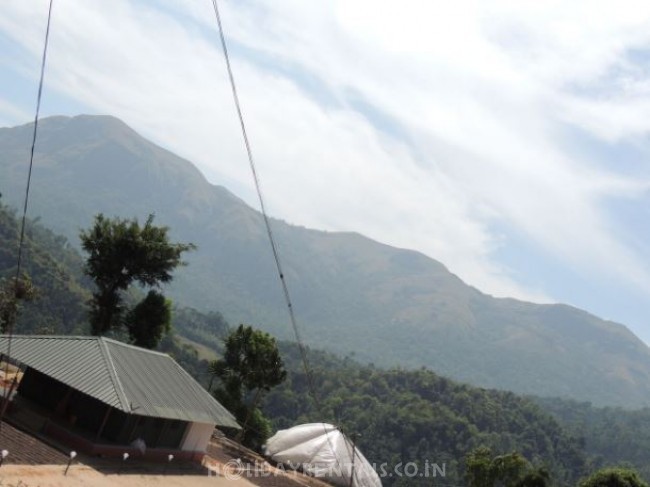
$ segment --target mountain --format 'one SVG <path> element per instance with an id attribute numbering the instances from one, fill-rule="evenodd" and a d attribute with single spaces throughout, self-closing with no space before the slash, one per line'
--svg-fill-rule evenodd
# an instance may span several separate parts
<path id="1" fill-rule="evenodd" d="M 442 375 L 485 387 L 505 389 L 527 394 L 569 397 L 601 404 L 631 407 L 650 404 L 650 350 L 625 327 L 565 305 L 538 305 L 510 299 L 495 299 L 462 282 L 438 262 L 418 252 L 390 247 L 357 234 L 316 231 L 272 220 L 304 339 L 310 344 L 342 355 L 353 354 L 360 360 L 384 366 L 429 367 Z M 226 189 L 209 183 L 193 164 L 146 140 L 116 118 L 104 116 L 51 117 L 40 121 L 29 212 L 78 246 L 78 230 L 89 226 L 95 213 L 144 219 L 150 213 L 156 213 L 156 222 L 171 226 L 172 239 L 198 244 L 199 249 L 188 256 L 188 266 L 179 271 L 170 292 L 179 304 L 206 310 L 220 310 L 231 323 L 251 323 L 285 339 L 293 337 L 260 214 Z M 0 128 L 0 191 L 8 203 L 18 206 L 23 196 L 32 126 Z"/>
<path id="2" fill-rule="evenodd" d="M 397 465 L 415 462 L 420 470 L 433 462 L 445 469 L 447 482 L 458 483 L 463 480 L 463 460 L 475 447 L 488 446 L 495 454 L 519 451 L 535 465 L 546 465 L 555 485 L 575 485 L 576 480 L 594 468 L 629 461 L 647 478 L 650 473 L 645 461 L 650 430 L 646 425 L 650 410 L 595 409 L 588 404 L 556 399 L 526 398 L 507 392 L 487 390 L 453 382 L 425 369 L 412 370 L 382 369 L 313 349 L 308 351 L 319 398 L 319 409 L 315 408 L 307 387 L 308 382 L 302 367 L 300 351 L 294 342 L 279 342 L 281 354 L 288 370 L 288 380 L 265 396 L 262 405 L 275 430 L 306 421 L 332 421 L 349 432 L 363 432 L 358 443 L 371 462 L 384 466 L 387 472 L 395 471 Z M 16 331 L 22 333 L 87 334 L 86 305 L 91 284 L 81 273 L 82 257 L 64 238 L 55 234 L 36 221 L 27 220 L 24 269 L 38 290 L 35 299 L 22 304 Z M 219 312 L 202 313 L 188 308 L 175 308 L 173 315 L 174 334 L 165 336 L 158 349 L 170 354 L 205 387 L 212 381 L 207 363 L 223 346 L 222 338 L 232 329 Z M 15 213 L 0 201 L 0 286 L 14 275 L 19 222 Z M 420 478 L 384 478 L 384 485 L 430 485 Z"/>

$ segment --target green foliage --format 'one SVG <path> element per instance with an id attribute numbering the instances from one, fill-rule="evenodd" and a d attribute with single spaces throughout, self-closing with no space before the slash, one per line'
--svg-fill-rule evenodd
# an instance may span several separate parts
<path id="1" fill-rule="evenodd" d="M 165 298 L 162 294 L 154 290 L 150 290 L 146 297 L 128 312 L 125 320 L 125 324 L 129 334 L 133 341 L 134 345 L 150 349 L 155 348 L 163 336 L 169 332 L 171 328 L 171 302 Z"/>
<path id="2" fill-rule="evenodd" d="M 539 395 L 571 395 L 582 400 L 633 407 L 650 404 L 650 354 L 647 347 L 625 328 L 567 306 L 530 304 L 515 300 L 492 298 L 467 285 L 434 260 L 416 252 L 393 248 L 352 233 L 317 232 L 275 220 L 273 226 L 282 248 L 286 279 L 300 308 L 305 338 L 309 343 L 342 356 L 356 351 L 358 360 L 388 367 L 416 368 L 423 365 L 447 377 L 477 385 Z M 259 323 L 278 338 L 290 338 L 290 329 L 260 215 L 223 187 L 211 185 L 192 164 L 142 138 L 123 123 L 111 117 L 83 116 L 44 118 L 39 125 L 38 155 L 49 162 L 39 166 L 39 179 L 47 182 L 31 195 L 30 212 L 42 215 L 49 225 L 76 242 L 79 228 L 88 226 L 95 214 L 145 217 L 152 208 L 174 231 L 200 245 L 200 251 L 189 254 L 190 266 L 177 272 L 169 293 L 175 302 L 201 309 L 215 308 L 235 322 Z M 13 205 L 22 202 L 25 127 L 7 128 L 0 139 L 0 190 Z"/>
<path id="3" fill-rule="evenodd" d="M 224 383 L 235 382 L 249 391 L 258 390 L 268 391 L 282 382 L 286 377 L 286 372 L 275 339 L 265 332 L 254 329 L 250 326 L 239 325 L 225 340 L 225 350 L 224 357 L 219 362 L 217 368 L 217 374 Z"/>
<path id="4" fill-rule="evenodd" d="M 181 307 L 175 307 L 173 311 L 173 324 L 176 331 L 184 337 L 193 341 L 204 345 L 219 353 L 223 351 L 225 338 L 231 331 L 227 322 L 221 313 L 215 311 L 211 311 L 203 313 L 193 308 Z"/>
<path id="5" fill-rule="evenodd" d="M 610 408 L 594 408 L 590 404 L 560 401 L 555 409 L 544 402 L 544 408 L 552 411 L 562 426 L 529 400 L 510 393 L 485 390 L 455 383 L 426 370 L 386 370 L 360 365 L 350 358 L 342 359 L 328 353 L 309 351 L 310 360 L 315 369 L 319 396 L 323 404 L 323 414 L 316 411 L 310 398 L 297 347 L 279 343 L 283 359 L 290 371 L 287 381 L 267 394 L 261 409 L 271 420 L 274 429 L 312 420 L 336 422 L 348 431 L 363 433 L 358 443 L 371 462 L 396 462 L 426 459 L 447 465 L 446 483 L 460 485 L 465 471 L 464 457 L 482 444 L 499 453 L 518 451 L 537 465 L 546 464 L 556 485 L 575 485 L 575 480 L 587 473 L 587 468 L 631 462 L 645 478 L 650 478 L 647 455 L 650 450 L 650 409 L 632 411 Z M 90 296 L 91 282 L 83 276 L 83 260 L 64 238 L 44 228 L 35 221 L 27 221 L 24 268 L 38 292 L 34 300 L 22 303 L 15 332 L 22 333 L 88 334 L 85 303 Z M 215 341 L 209 335 L 224 336 L 229 328 L 220 314 L 204 315 L 196 310 L 176 311 L 174 327 L 194 340 L 212 347 Z M 15 273 L 18 223 L 12 211 L 0 204 L 0 277 L 10 281 Z M 208 362 L 199 360 L 195 350 L 168 335 L 163 338 L 158 349 L 169 353 L 206 387 L 209 381 Z M 252 430 L 265 431 L 265 425 L 256 423 L 258 416 L 255 410 L 249 422 Z M 378 357 L 384 352 L 369 346 Z M 402 486 L 413 479 L 401 479 Z M 527 478 L 533 483 L 536 477 L 532 474 Z M 515 375 L 515 364 L 508 370 Z M 386 487 L 393 481 L 384 479 Z M 524 485 L 542 486 L 538 482 Z"/>
<path id="6" fill-rule="evenodd" d="M 37 294 L 30 278 L 24 275 L 21 279 L 0 279 L 0 332 L 5 333 L 13 329 L 19 311 L 20 303 L 33 300 Z"/>
<path id="7" fill-rule="evenodd" d="M 249 447 L 259 449 L 270 432 L 269 424 L 257 407 L 263 392 L 267 392 L 284 381 L 287 375 L 274 338 L 266 333 L 248 326 L 241 325 L 225 339 L 225 352 L 223 358 L 211 364 L 211 371 L 220 379 L 221 383 L 214 393 L 215 397 L 243 423 L 242 440 Z M 253 399 L 247 404 L 244 397 L 246 393 L 254 393 Z"/>
<path id="8" fill-rule="evenodd" d="M 360 432 L 359 446 L 372 464 L 388 463 L 387 472 L 399 463 L 416 462 L 422 471 L 426 461 L 447 465 L 445 483 L 460 485 L 465 478 L 465 457 L 474 450 L 485 445 L 495 452 L 518 451 L 537 465 L 546 465 L 526 471 L 516 487 L 547 487 L 552 477 L 554 485 L 573 485 L 586 472 L 587 464 L 581 439 L 568 434 L 557 422 L 530 400 L 505 392 L 485 390 L 453 382 L 424 369 L 415 371 L 377 369 L 373 366 L 362 366 L 349 357 L 343 359 L 322 351 L 308 350 L 322 408 L 316 409 L 309 393 L 298 346 L 280 341 L 278 346 L 289 373 L 286 381 L 265 396 L 261 409 L 271 421 L 273 430 L 290 427 L 303 422 L 328 421 L 339 425 L 349 432 Z M 384 486 L 430 485 L 430 479 L 400 478 L 383 478 Z M 221 387 L 214 394 L 222 404 L 234 413 L 242 404 L 232 400 L 233 395 Z M 251 421 L 250 432 L 263 431 L 265 427 Z M 200 364 L 196 356 L 189 362 L 179 362 L 192 371 L 192 362 Z M 208 364 L 203 361 L 200 378 L 205 380 Z M 238 412 L 238 418 L 245 418 L 245 412 Z"/>
<path id="9" fill-rule="evenodd" d="M 153 224 L 154 215 L 150 215 L 142 227 L 136 219 L 127 220 L 118 218 L 110 219 L 98 214 L 91 228 L 80 233 L 83 250 L 88 254 L 84 271 L 94 280 L 97 290 L 92 296 L 90 320 L 93 334 L 104 334 L 121 326 L 124 309 L 122 302 L 122 295 L 135 281 L 142 286 L 154 286 L 172 281 L 172 271 L 182 263 L 181 257 L 183 253 L 194 248 L 192 244 L 170 243 L 168 235 L 169 227 L 158 227 Z M 128 329 L 136 332 L 131 338 L 142 343 L 147 325 L 151 330 L 151 334 L 156 336 L 160 328 L 166 326 L 158 319 L 147 320 L 147 315 L 140 313 L 136 315 L 130 315 L 130 319 L 138 318 L 138 323 Z M 155 305 L 156 296 L 150 295 L 149 302 L 142 304 L 150 308 Z M 159 319 L 164 308 L 160 306 L 157 314 Z"/>
<path id="10" fill-rule="evenodd" d="M 519 481 L 517 484 L 517 487 L 546 487 L 551 484 L 550 472 L 544 467 L 539 467 L 528 471 Z"/>
<path id="11" fill-rule="evenodd" d="M 562 424 L 563 428 L 575 436 L 580 438 L 586 452 L 590 457 L 590 465 L 592 469 L 628 464 L 637 470 L 646 481 L 650 481 L 650 463 L 647 458 L 650 447 L 650 408 L 635 410 L 627 410 L 620 408 L 598 408 L 589 403 L 555 398 L 533 398 L 541 407 L 549 412 Z"/>
<path id="12" fill-rule="evenodd" d="M 422 467 L 426 461 L 447 465 L 445 483 L 460 485 L 465 477 L 465 456 L 482 445 L 499 454 L 516 451 L 536 465 L 545 465 L 553 479 L 558 485 L 570 485 L 585 473 L 586 459 L 579 440 L 566 433 L 557 422 L 532 401 L 508 392 L 481 389 L 453 382 L 425 369 L 410 371 L 396 369 L 386 370 L 360 365 L 349 359 L 342 360 L 321 352 L 310 352 L 309 356 L 313 369 L 320 407 L 316 408 L 309 393 L 307 380 L 294 345 L 280 344 L 289 372 L 287 381 L 269 393 L 264 400 L 263 411 L 272 421 L 275 429 L 286 428 L 303 422 L 325 421 L 340 425 L 345 431 L 363 433 L 358 442 L 361 449 L 371 463 L 388 463 L 389 470 L 400 463 L 414 462 Z M 415 479 L 401 478 L 399 485 L 418 485 Z M 384 478 L 384 486 L 397 485 L 397 478 Z M 524 479 L 535 486 L 533 472 Z"/>
<path id="13" fill-rule="evenodd" d="M 20 305 L 15 300 L 14 280 L 16 271 L 16 258 L 20 224 L 13 211 L 0 203 L 0 306 L 4 311 L 1 319 L 3 328 L 17 314 L 14 332 L 24 334 L 37 333 L 41 334 L 62 333 L 86 333 L 86 302 L 90 294 L 85 287 L 89 284 L 85 281 L 82 271 L 82 260 L 78 253 L 70 247 L 65 238 L 57 235 L 41 226 L 37 221 L 28 219 L 26 223 L 22 265 L 23 277 L 19 282 L 18 292 Z"/>
<path id="14" fill-rule="evenodd" d="M 485 447 L 481 447 L 469 453 L 466 459 L 466 478 L 469 487 L 492 487 L 496 486 L 511 487 L 546 487 L 550 481 L 548 472 L 543 468 L 533 468 L 529 462 L 520 454 L 516 452 L 494 456 L 491 450 Z"/>
<path id="15" fill-rule="evenodd" d="M 100 288 L 124 290 L 135 281 L 144 286 L 155 286 L 172 280 L 172 271 L 182 263 L 181 257 L 182 253 L 193 248 L 192 244 L 173 244 L 169 242 L 168 227 L 160 227 L 153 225 L 154 216 L 150 215 L 142 228 L 136 219 L 127 220 L 118 218 L 110 219 L 100 214 L 95 217 L 94 224 L 90 230 L 80 232 L 82 247 L 88 254 L 86 265 L 86 271 Z"/>
<path id="16" fill-rule="evenodd" d="M 596 472 L 579 483 L 579 487 L 648 487 L 648 484 L 640 478 L 637 472 L 631 469 L 623 468 L 606 468 Z"/>

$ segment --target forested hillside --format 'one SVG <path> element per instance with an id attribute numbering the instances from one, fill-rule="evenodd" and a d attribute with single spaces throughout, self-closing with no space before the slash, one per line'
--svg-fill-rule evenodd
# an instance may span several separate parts
<path id="1" fill-rule="evenodd" d="M 443 483 L 455 484 L 463 482 L 464 460 L 468 453 L 479 446 L 489 446 L 494 452 L 507 453 L 518 451 L 535 465 L 548 467 L 555 482 L 561 485 L 571 485 L 587 471 L 588 463 L 579 438 L 566 433 L 558 423 L 533 402 L 512 393 L 481 389 L 447 380 L 428 370 L 384 370 L 371 366 L 362 366 L 350 359 L 339 360 L 329 354 L 310 352 L 315 371 L 314 379 L 320 404 L 318 409 L 308 391 L 305 373 L 301 369 L 297 347 L 284 343 L 281 349 L 291 372 L 288 381 L 271 392 L 266 399 L 264 410 L 279 429 L 300 423 L 325 420 L 340 425 L 349 433 L 361 433 L 358 443 L 369 461 L 379 464 L 387 462 L 391 467 L 399 463 L 417 462 L 422 467 L 425 461 L 446 465 L 447 476 Z M 429 485 L 432 480 L 385 478 L 384 485 Z"/>
<path id="2" fill-rule="evenodd" d="M 88 288 L 89 283 L 82 274 L 82 258 L 71 246 L 64 237 L 57 235 L 35 222 L 28 219 L 25 234 L 22 270 L 35 287 L 36 294 L 33 300 L 22 303 L 15 330 L 16 333 L 36 334 L 60 333 L 67 334 L 84 334 L 88 333 L 85 304 L 90 295 Z M 0 280 L 4 286 L 15 276 L 17 261 L 17 250 L 20 228 L 15 211 L 2 204 L 0 199 Z"/>
<path id="3" fill-rule="evenodd" d="M 601 408 L 595 407 L 589 403 L 552 398 L 535 398 L 534 400 L 557 419 L 565 430 L 584 439 L 585 452 L 591 457 L 594 465 L 599 466 L 605 465 L 628 464 L 633 466 L 643 475 L 646 480 L 650 479 L 650 408 L 645 408 L 640 410 L 630 411 L 619 408 Z"/>
<path id="4" fill-rule="evenodd" d="M 23 253 L 22 274 L 32 282 L 35 292 L 33 299 L 21 302 L 14 332 L 18 334 L 90 334 L 87 303 L 91 295 L 92 282 L 83 274 L 83 258 L 65 237 L 55 234 L 36 221 L 27 218 Z M 184 336 L 192 340 L 206 344 L 217 352 L 222 349 L 221 339 L 227 332 L 229 326 L 219 312 L 201 313 L 190 308 L 175 307 L 173 315 L 174 323 L 182 327 Z M 0 198 L 0 286 L 11 286 L 15 275 L 20 223 L 15 210 L 3 204 Z M 168 352 L 180 358 L 185 357 L 185 362 L 202 381 L 206 381 L 207 368 L 196 361 L 196 351 L 190 347 L 184 346 L 172 337 L 168 337 L 161 346 Z"/>
<path id="5" fill-rule="evenodd" d="M 278 429 L 306 421 L 328 421 L 341 425 L 348 433 L 360 433 L 359 444 L 371 462 L 394 464 L 413 461 L 446 464 L 446 483 L 454 484 L 462 481 L 463 459 L 474 448 L 487 445 L 497 453 L 520 452 L 535 465 L 547 465 L 558 485 L 570 485 L 594 466 L 631 462 L 648 475 L 647 451 L 650 446 L 650 410 L 627 412 L 616 409 L 594 409 L 589 404 L 535 399 L 542 405 L 508 392 L 481 389 L 446 379 L 429 370 L 384 369 L 316 350 L 309 350 L 320 406 L 316 407 L 307 390 L 307 382 L 295 344 L 284 342 L 280 349 L 289 370 L 289 380 L 266 396 L 264 410 Z M 37 289 L 37 297 L 21 309 L 16 333 L 87 333 L 86 308 L 90 285 L 82 273 L 82 258 L 65 239 L 42 227 L 38 222 L 27 221 L 25 270 Z M 175 307 L 173 320 L 175 333 L 219 353 L 223 346 L 222 339 L 231 328 L 219 312 L 203 313 L 192 309 Z M 13 277 L 19 223 L 13 211 L 0 204 L 0 277 Z M 168 336 L 159 347 L 173 356 L 204 385 L 210 384 L 208 364 L 191 346 L 182 344 L 175 336 Z M 416 479 L 385 479 L 387 485 L 418 485 Z M 544 409 L 552 410 L 557 420 L 546 413 Z"/>
<path id="6" fill-rule="evenodd" d="M 296 312 L 308 344 L 342 355 L 355 352 L 360 361 L 390 367 L 418 368 L 423 365 L 445 376 L 484 387 L 504 389 L 526 394 L 570 397 L 601 404 L 634 407 L 650 405 L 650 349 L 622 325 L 606 321 L 570 306 L 533 304 L 511 299 L 496 299 L 464 283 L 440 262 L 415 251 L 395 248 L 351 232 L 325 232 L 271 220 L 284 263 L 285 276 L 293 294 Z M 219 310 L 229 321 L 249 323 L 285 340 L 291 336 L 282 294 L 260 214 L 224 187 L 212 185 L 193 164 L 146 140 L 113 116 L 50 117 L 40 121 L 29 214 L 42 216 L 46 226 L 62 233 L 76 246 L 80 229 L 89 227 L 95 214 L 144 219 L 153 212 L 158 223 L 170 226 L 173 240 L 197 243 L 198 249 L 186 258 L 191 265 L 179 271 L 168 293 L 179 306 L 191 306 L 204 311 Z M 28 160 L 32 126 L 25 125 L 12 128 L 0 128 L 0 190 L 12 205 L 21 206 L 25 172 L 24 161 Z"/>

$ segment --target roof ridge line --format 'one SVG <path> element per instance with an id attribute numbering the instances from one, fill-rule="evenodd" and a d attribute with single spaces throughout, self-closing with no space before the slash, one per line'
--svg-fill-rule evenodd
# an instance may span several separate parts
<path id="1" fill-rule="evenodd" d="M 15 334 L 11 336 L 14 338 L 43 339 L 71 339 L 78 340 L 76 339 L 87 340 L 96 340 L 101 337 L 85 335 L 50 335 L 38 334 L 34 335 L 28 334 Z M 0 334 L 0 338 L 8 338 L 10 334 Z"/>
<path id="2" fill-rule="evenodd" d="M 96 340 L 106 342 L 133 349 L 143 352 L 151 354 L 164 356 L 172 358 L 169 353 L 156 350 L 153 350 L 120 341 L 116 339 L 103 336 L 87 335 L 49 335 L 37 334 L 33 335 L 29 334 L 15 334 L 11 336 L 14 338 L 41 339 L 56 340 Z M 0 338 L 8 338 L 9 334 L 0 334 Z"/>
<path id="3" fill-rule="evenodd" d="M 111 380 L 114 384 L 117 396 L 123 406 L 123 412 L 132 413 L 132 407 L 125 392 L 118 375 L 109 349 L 106 344 L 104 337 L 98 337 L 98 342 L 100 346 L 100 350 L 108 364 L 108 369 Z"/>
<path id="4" fill-rule="evenodd" d="M 101 337 L 102 340 L 120 346 L 137 350 L 140 352 L 144 352 L 157 355 L 166 356 L 171 358 L 171 356 L 167 353 L 155 350 L 153 350 L 123 342 L 118 340 L 106 337 Z"/>

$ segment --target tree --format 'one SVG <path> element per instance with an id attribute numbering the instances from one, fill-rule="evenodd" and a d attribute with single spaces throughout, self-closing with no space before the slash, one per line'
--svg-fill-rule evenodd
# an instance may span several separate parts
<path id="1" fill-rule="evenodd" d="M 579 487 L 648 487 L 648 484 L 640 478 L 638 474 L 635 470 L 626 468 L 605 468 L 596 472 L 589 477 L 583 480 L 579 483 Z"/>
<path id="2" fill-rule="evenodd" d="M 213 360 L 208 363 L 208 373 L 210 377 L 208 388 L 208 392 L 211 392 L 213 384 L 215 378 L 219 377 L 220 371 L 221 366 L 219 360 Z"/>
<path id="3" fill-rule="evenodd" d="M 171 301 L 167 300 L 164 295 L 154 290 L 150 290 L 146 297 L 129 311 L 126 316 L 125 324 L 131 338 L 136 346 L 152 349 L 155 348 L 165 334 L 169 332 L 171 328 Z"/>
<path id="4" fill-rule="evenodd" d="M 221 381 L 221 385 L 215 392 L 215 397 L 234 413 L 238 420 L 243 422 L 243 428 L 239 437 L 247 445 L 254 448 L 260 447 L 268 434 L 269 424 L 257 407 L 263 393 L 282 383 L 286 377 L 286 371 L 274 338 L 267 333 L 254 329 L 250 326 L 241 325 L 225 338 L 225 352 L 223 358 L 211 364 L 211 370 Z M 252 393 L 253 397 L 249 404 L 244 403 L 244 393 Z M 252 420 L 252 428 L 248 428 Z"/>
<path id="5" fill-rule="evenodd" d="M 91 328 L 94 335 L 100 335 L 121 327 L 124 314 L 123 294 L 134 282 L 144 286 L 154 287 L 172 281 L 172 270 L 185 263 L 180 259 L 183 253 L 196 247 L 192 244 L 170 243 L 168 235 L 168 227 L 160 227 L 153 224 L 154 216 L 150 215 L 142 227 L 136 219 L 107 218 L 100 214 L 95 217 L 93 227 L 80 233 L 83 250 L 88 254 L 84 270 L 94 281 L 97 289 L 93 294 L 90 313 Z M 143 322 L 139 322 L 138 335 L 142 335 Z M 154 329 L 160 326 L 160 322 L 152 322 L 150 326 Z M 154 298 L 150 298 L 150 302 L 146 305 L 151 306 Z"/>
<path id="6" fill-rule="evenodd" d="M 545 487 L 551 484 L 550 473 L 546 468 L 542 467 L 538 467 L 529 471 L 524 475 L 520 479 L 517 483 L 517 487 Z"/>
<path id="7" fill-rule="evenodd" d="M 30 301 L 34 299 L 36 295 L 36 290 L 28 276 L 24 275 L 19 279 L 4 279 L 0 280 L 0 332 L 5 333 L 12 329 L 15 322 L 19 307 L 20 301 Z"/>
<path id="8" fill-rule="evenodd" d="M 549 484 L 550 479 L 547 470 L 543 468 L 533 468 L 523 456 L 516 452 L 493 457 L 490 448 L 481 447 L 469 453 L 466 459 L 466 475 L 469 487 L 493 487 L 497 485 L 508 487 L 544 487 Z"/>

